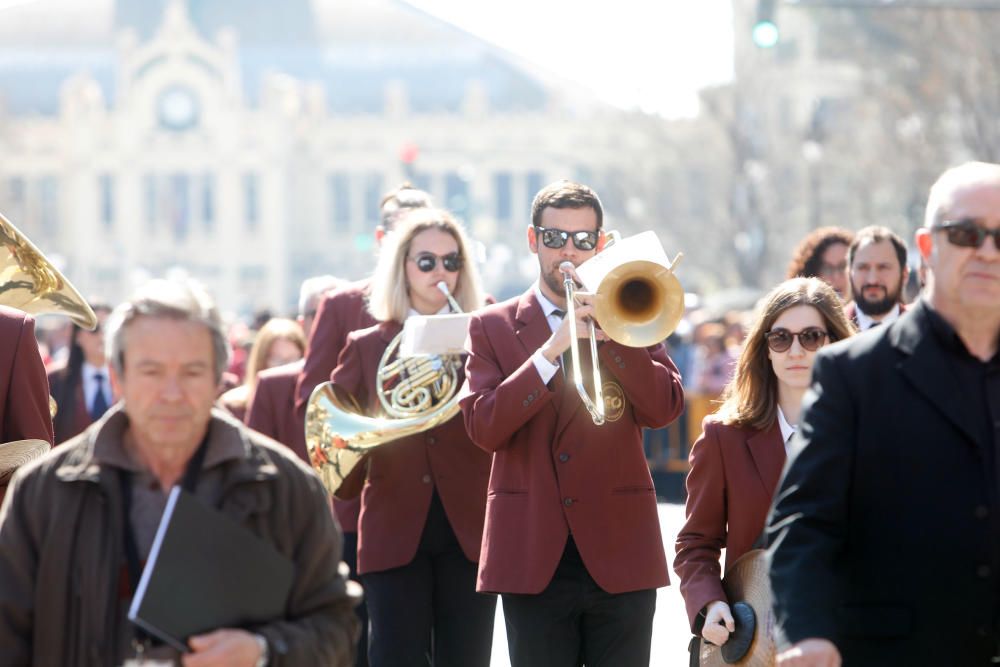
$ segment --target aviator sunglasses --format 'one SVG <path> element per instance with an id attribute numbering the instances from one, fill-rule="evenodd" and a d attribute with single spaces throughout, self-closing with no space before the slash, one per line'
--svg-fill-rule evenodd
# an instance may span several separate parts
<path id="1" fill-rule="evenodd" d="M 822 346 L 829 333 L 817 327 L 808 327 L 799 332 L 795 333 L 783 328 L 774 329 L 764 334 L 770 350 L 780 353 L 790 350 L 793 340 L 797 337 L 802 348 L 808 351 L 816 351 Z"/>
<path id="2" fill-rule="evenodd" d="M 978 248 L 982 247 L 987 237 L 992 236 L 996 248 L 1000 251 L 1000 228 L 992 229 L 976 224 L 973 220 L 966 219 L 955 221 L 945 221 L 930 228 L 934 230 L 945 230 L 948 241 L 955 246 Z"/>
<path id="3" fill-rule="evenodd" d="M 548 248 L 553 249 L 561 249 L 571 237 L 575 246 L 578 250 L 585 251 L 595 250 L 599 235 L 598 231 L 585 231 L 569 232 L 557 229 L 541 227 L 536 225 L 535 229 L 540 236 L 543 244 Z"/>
<path id="4" fill-rule="evenodd" d="M 428 252 L 423 252 L 410 258 L 421 272 L 428 273 L 432 272 L 436 266 L 439 258 L 443 267 L 447 271 L 453 273 L 457 272 L 462 268 L 463 264 L 462 256 L 457 252 L 453 252 L 442 256 L 438 256 Z"/>

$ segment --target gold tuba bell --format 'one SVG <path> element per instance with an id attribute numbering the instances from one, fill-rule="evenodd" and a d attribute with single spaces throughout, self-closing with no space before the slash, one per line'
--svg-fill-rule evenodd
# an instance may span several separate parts
<path id="1" fill-rule="evenodd" d="M 345 404 L 337 394 L 329 381 L 320 385 L 312 392 L 307 407 L 305 433 L 310 462 L 331 494 L 336 494 L 345 479 L 370 450 L 383 444 L 436 427 L 452 419 L 459 412 L 458 393 L 463 362 L 459 354 L 403 357 L 397 354 L 405 333 L 405 328 L 389 344 L 382 356 L 377 371 L 375 391 L 381 406 L 381 416 L 365 416 L 357 403 Z M 459 314 L 461 310 L 442 280 L 438 286 L 446 295 L 453 310 Z M 435 317 L 455 317 L 450 314 Z"/>
<path id="2" fill-rule="evenodd" d="M 670 261 L 653 231 L 647 231 L 620 241 L 616 232 L 609 232 L 609 242 L 602 251 L 576 268 L 577 275 L 587 287 L 594 287 L 594 319 L 609 338 L 621 344 L 632 347 L 647 347 L 661 342 L 677 328 L 684 311 L 684 291 L 673 272 L 683 254 Z M 583 384 L 575 315 L 576 284 L 568 271 L 573 267 L 566 261 L 559 267 L 564 273 L 564 286 L 571 331 L 571 355 L 575 385 L 596 426 L 605 422 L 604 404 L 593 319 L 589 324 L 589 332 L 595 396 L 591 398 Z"/>

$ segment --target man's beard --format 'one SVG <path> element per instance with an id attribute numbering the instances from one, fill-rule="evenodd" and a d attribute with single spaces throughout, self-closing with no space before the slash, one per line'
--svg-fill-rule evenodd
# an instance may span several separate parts
<path id="1" fill-rule="evenodd" d="M 562 296 L 565 292 L 564 279 L 564 274 L 556 268 L 551 271 L 541 271 L 542 278 L 547 286 L 554 294 Z"/>
<path id="2" fill-rule="evenodd" d="M 899 301 L 902 288 L 901 280 L 899 285 L 894 292 L 888 288 L 884 288 L 884 296 L 879 299 L 867 299 L 864 295 L 865 288 L 874 287 L 880 287 L 882 286 L 867 285 L 863 286 L 861 290 L 854 290 L 852 282 L 852 290 L 857 309 L 864 313 L 870 317 L 878 317 L 888 314 Z"/>

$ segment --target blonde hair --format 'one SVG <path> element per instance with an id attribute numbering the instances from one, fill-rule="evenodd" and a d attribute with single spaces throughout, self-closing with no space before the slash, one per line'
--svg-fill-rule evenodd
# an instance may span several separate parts
<path id="1" fill-rule="evenodd" d="M 737 363 L 734 375 L 722 392 L 722 405 L 714 418 L 725 424 L 762 430 L 769 428 L 777 417 L 778 383 L 769 358 L 766 335 L 781 314 L 792 307 L 803 305 L 811 306 L 819 312 L 828 335 L 827 343 L 831 343 L 851 336 L 857 331 L 844 314 L 841 300 L 828 284 L 817 278 L 793 278 L 779 284 L 761 300 L 755 320 L 750 327 Z"/>
<path id="2" fill-rule="evenodd" d="M 411 304 L 405 270 L 405 263 L 410 252 L 413 239 L 420 233 L 430 229 L 435 229 L 448 234 L 455 239 L 462 262 L 453 296 L 464 312 L 470 312 L 484 305 L 484 294 L 475 261 L 470 252 L 471 244 L 462 226 L 446 211 L 440 209 L 427 208 L 413 210 L 398 225 L 392 234 L 386 238 L 372 279 L 368 302 L 369 311 L 376 320 L 404 322 L 409 313 Z"/>
<path id="3" fill-rule="evenodd" d="M 304 356 L 306 345 L 306 341 L 300 325 L 293 320 L 282 318 L 272 318 L 265 323 L 257 333 L 247 359 L 244 384 L 250 387 L 255 386 L 258 373 L 265 369 L 270 350 L 274 342 L 279 339 L 286 339 L 295 345 Z"/>

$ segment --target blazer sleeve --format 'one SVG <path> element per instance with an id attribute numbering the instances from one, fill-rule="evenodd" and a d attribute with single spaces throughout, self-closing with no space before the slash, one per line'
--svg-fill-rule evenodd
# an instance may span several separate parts
<path id="1" fill-rule="evenodd" d="M 726 485 L 718 425 L 705 419 L 702 434 L 694 444 L 689 455 L 690 467 L 686 480 L 687 495 L 686 506 L 686 520 L 676 539 L 673 567 L 680 579 L 680 591 L 685 603 L 692 631 L 698 635 L 704 619 L 699 613 L 708 603 L 716 600 L 729 601 L 721 584 L 720 554 L 726 543 L 727 530 Z"/>
<path id="2" fill-rule="evenodd" d="M 467 347 L 469 352 L 466 364 L 466 383 L 460 403 L 467 431 L 471 440 L 482 449 L 492 452 L 504 447 L 514 434 L 550 402 L 555 394 L 543 381 L 529 356 L 510 376 L 505 376 L 481 318 L 474 315 L 470 321 Z"/>
<path id="3" fill-rule="evenodd" d="M 46 373 L 34 335 L 34 319 L 25 315 L 19 327 L 9 327 L 13 338 L 10 342 L 15 350 L 10 371 L 6 401 L 3 412 L 4 421 L 1 442 L 25 439 L 39 439 L 54 443 L 54 431 L 49 409 L 49 387 Z"/>
<path id="4" fill-rule="evenodd" d="M 247 426 L 275 440 L 279 440 L 278 425 L 278 416 L 274 411 L 275 403 L 270 382 L 258 381 L 247 404 L 245 422 Z"/>
<path id="5" fill-rule="evenodd" d="M 326 294 L 320 301 L 309 339 L 303 367 L 296 384 L 296 400 L 295 405 L 296 417 L 304 420 L 308 401 L 314 388 L 329 380 L 331 372 L 335 369 L 347 335 L 342 317 L 338 315 L 332 295 Z"/>
<path id="6" fill-rule="evenodd" d="M 804 398 L 802 419 L 772 509 L 767 532 L 772 549 L 770 574 L 773 591 L 779 644 L 787 646 L 807 638 L 824 638 L 837 643 L 836 615 L 839 586 L 837 564 L 846 540 L 848 521 L 848 505 L 854 456 L 854 435 L 856 431 L 856 416 L 848 383 L 838 357 L 820 352 L 815 361 L 812 386 Z"/>
<path id="7" fill-rule="evenodd" d="M 684 409 L 684 396 L 680 373 L 666 352 L 664 344 L 660 344 L 646 348 L 633 348 L 608 340 L 601 347 L 599 353 L 604 365 L 618 381 L 632 406 L 635 420 L 639 426 L 649 428 L 660 428 L 668 425 L 678 418 Z"/>

